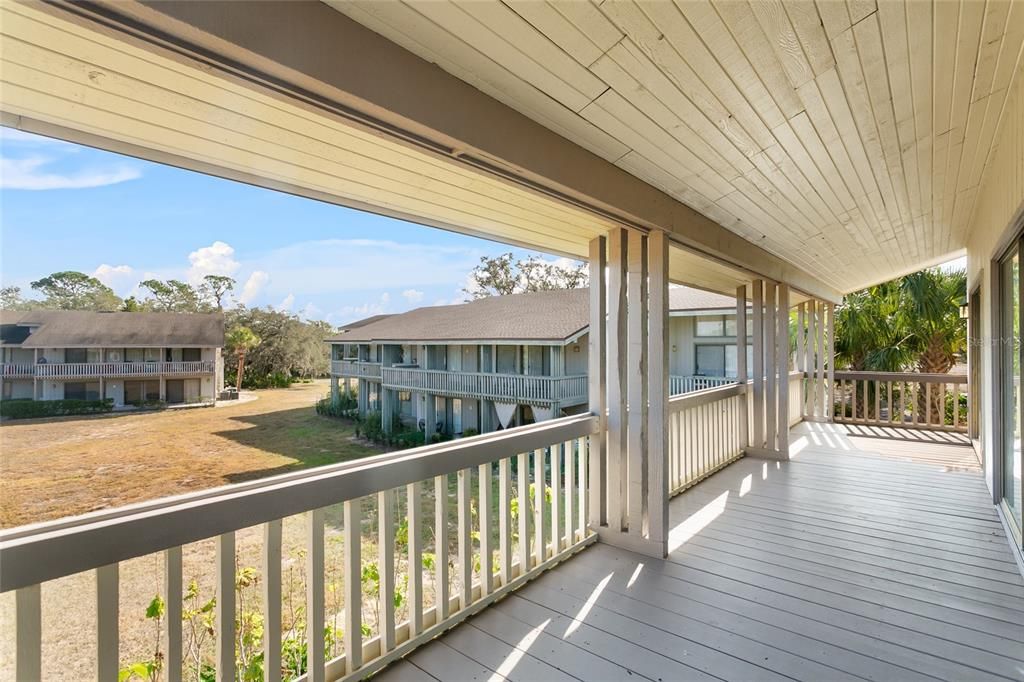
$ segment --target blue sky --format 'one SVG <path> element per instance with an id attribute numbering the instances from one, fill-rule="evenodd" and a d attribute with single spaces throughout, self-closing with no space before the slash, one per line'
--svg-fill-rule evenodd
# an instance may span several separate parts
<path id="1" fill-rule="evenodd" d="M 525 252 L 501 244 L 313 201 L 0 127 L 0 280 L 4 286 L 15 285 L 31 296 L 29 282 L 57 270 L 76 270 L 95 275 L 123 296 L 136 293 L 137 282 L 151 277 L 197 280 L 206 274 L 227 274 L 237 279 L 236 295 L 245 305 L 267 305 L 339 324 L 369 315 L 461 300 L 467 274 L 483 255 Z"/>

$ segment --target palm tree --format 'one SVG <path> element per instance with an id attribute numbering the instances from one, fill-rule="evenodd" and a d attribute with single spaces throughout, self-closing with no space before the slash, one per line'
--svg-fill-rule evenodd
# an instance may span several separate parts
<path id="1" fill-rule="evenodd" d="M 238 360 L 238 364 L 236 380 L 236 389 L 240 391 L 242 386 L 245 361 L 246 354 L 261 343 L 260 337 L 248 327 L 240 325 L 236 325 L 228 332 L 226 340 L 228 348 L 232 349 Z"/>
<path id="2" fill-rule="evenodd" d="M 966 349 L 966 325 L 959 315 L 959 304 L 966 291 L 966 273 L 962 270 L 949 271 L 936 268 L 919 272 L 848 295 L 836 312 L 836 358 L 838 363 L 854 371 L 915 371 L 923 373 L 946 373 L 955 365 L 957 357 Z M 937 391 L 932 397 L 932 418 L 941 423 L 943 413 L 942 398 Z M 923 394 L 918 397 L 919 414 L 926 414 L 926 402 Z M 863 406 L 863 396 L 858 396 L 858 411 L 871 405 Z"/>

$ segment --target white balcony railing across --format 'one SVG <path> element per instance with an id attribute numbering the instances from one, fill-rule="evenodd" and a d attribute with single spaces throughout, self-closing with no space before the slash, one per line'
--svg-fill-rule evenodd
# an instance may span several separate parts
<path id="1" fill-rule="evenodd" d="M 389 388 L 416 391 L 426 391 L 442 395 L 461 396 L 513 401 L 543 405 L 554 403 L 578 403 L 587 400 L 587 375 L 561 377 L 450 371 L 397 367 L 384 367 L 382 371 L 382 384 Z"/>
<path id="2" fill-rule="evenodd" d="M 747 433 L 744 422 L 749 419 L 746 397 L 747 385 L 732 384 L 699 390 L 669 399 L 669 481 L 672 494 L 678 494 L 741 457 L 744 452 L 743 434 Z"/>
<path id="3" fill-rule="evenodd" d="M 34 374 L 32 364 L 14 363 L 2 364 L 2 370 L 4 378 L 11 378 L 32 377 Z"/>
<path id="4" fill-rule="evenodd" d="M 728 385 L 737 383 L 735 378 L 704 376 L 686 376 L 674 375 L 670 377 L 669 388 L 669 392 L 672 396 L 684 394 L 696 391 Z"/>
<path id="5" fill-rule="evenodd" d="M 255 481 L 0 532 L 0 592 L 15 591 L 16 679 L 41 679 L 43 630 L 61 623 L 44 624 L 40 583 L 83 572 L 94 572 L 96 589 L 76 593 L 82 600 L 94 600 L 97 679 L 118 679 L 120 565 L 130 559 L 162 553 L 163 583 L 157 587 L 167 607 L 161 645 L 164 679 L 181 679 L 187 652 L 183 650 L 182 595 L 193 576 L 183 572 L 183 546 L 203 540 L 216 541 L 216 557 L 207 579 L 216 584 L 214 631 L 216 679 L 236 680 L 236 532 L 262 524 L 262 543 L 248 531 L 243 544 L 255 539 L 263 560 L 258 579 L 262 590 L 263 664 L 273 680 L 282 665 L 282 603 L 304 602 L 308 652 L 307 681 L 363 678 L 515 589 L 595 539 L 587 524 L 587 482 L 589 438 L 599 430 L 596 416 L 582 415 Z M 290 581 L 282 581 L 282 521 L 302 514 L 303 555 L 288 562 L 305 561 L 306 587 L 295 594 Z M 363 567 L 372 564 L 377 568 L 376 589 L 364 594 Z M 344 601 L 327 613 L 326 595 L 338 585 Z M 324 633 L 327 626 L 343 631 L 343 638 L 326 649 Z M 342 573 L 340 582 L 325 582 L 325 558 Z M 343 540 L 325 544 L 325 534 Z M 399 610 L 395 598 L 400 589 L 403 596 Z"/>
<path id="6" fill-rule="evenodd" d="M 35 365 L 34 376 L 46 378 L 61 378 L 116 377 L 180 375 L 211 373 L 215 371 L 215 361 L 179 361 L 177 362 L 137 362 L 65 363 L 44 363 Z"/>
<path id="7" fill-rule="evenodd" d="M 331 373 L 338 376 L 375 379 L 380 379 L 381 375 L 381 363 L 375 362 L 356 360 L 332 360 Z"/>
<path id="8" fill-rule="evenodd" d="M 835 422 L 880 426 L 963 432 L 967 432 L 967 398 L 968 376 L 963 374 L 945 374 L 835 371 L 833 416 Z"/>

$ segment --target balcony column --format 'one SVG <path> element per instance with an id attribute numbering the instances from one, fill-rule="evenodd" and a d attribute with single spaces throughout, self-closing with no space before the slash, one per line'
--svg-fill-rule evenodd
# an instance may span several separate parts
<path id="1" fill-rule="evenodd" d="M 835 385 L 835 340 L 834 336 L 835 316 L 835 304 L 826 302 L 826 344 L 824 354 L 827 360 L 826 395 L 826 408 L 822 418 L 827 422 L 833 422 L 835 399 L 834 395 Z"/>
<path id="2" fill-rule="evenodd" d="M 433 394 L 427 393 L 423 393 L 424 417 L 424 443 L 429 444 L 436 431 L 436 423 L 437 419 L 436 408 L 436 398 Z"/>
<path id="3" fill-rule="evenodd" d="M 337 404 L 339 399 L 339 392 L 338 381 L 339 377 L 332 374 L 330 377 L 330 396 L 332 404 Z"/>
<path id="4" fill-rule="evenodd" d="M 662 232 L 648 234 L 618 229 L 609 233 L 607 240 L 597 239 L 590 244 L 591 290 L 590 363 L 589 391 L 591 411 L 601 417 L 608 409 L 604 435 L 591 438 L 589 486 L 590 522 L 604 542 L 661 558 L 667 553 L 669 492 L 668 485 L 668 238 Z"/>
<path id="5" fill-rule="evenodd" d="M 789 285 L 763 280 L 755 280 L 753 284 L 753 432 L 750 445 L 745 452 L 750 456 L 778 459 L 788 459 L 789 402 Z"/>
<path id="6" fill-rule="evenodd" d="M 382 387 L 380 394 L 381 408 L 381 426 L 383 433 L 391 433 L 394 409 L 393 407 L 394 397 L 394 390 Z"/>
<path id="7" fill-rule="evenodd" d="M 737 341 L 736 345 L 737 351 L 737 383 L 744 388 L 741 398 L 745 407 L 744 414 L 749 412 L 750 393 L 746 389 L 748 379 L 747 352 L 746 354 L 747 342 L 746 324 L 747 314 L 747 285 L 742 285 L 737 288 L 736 295 L 736 319 Z M 744 448 L 750 445 L 749 426 L 749 420 L 745 418 L 740 421 L 740 443 Z"/>

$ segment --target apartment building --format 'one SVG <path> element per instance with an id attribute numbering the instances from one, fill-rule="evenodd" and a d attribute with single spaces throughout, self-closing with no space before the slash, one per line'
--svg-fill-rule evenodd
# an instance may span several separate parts
<path id="1" fill-rule="evenodd" d="M 463 304 L 420 308 L 401 314 L 376 316 L 345 326 L 338 335 L 327 340 L 332 346 L 331 383 L 333 396 L 346 391 L 355 394 L 360 414 L 378 411 L 398 415 L 402 425 L 452 435 L 496 430 L 586 411 L 588 381 L 589 289 L 574 289 L 491 297 Z M 736 374 L 736 299 L 683 286 L 670 288 L 670 390 L 674 395 L 734 382 Z"/>
<path id="2" fill-rule="evenodd" d="M 212 402 L 223 387 L 223 366 L 224 322 L 221 314 L 199 314 L 37 310 L 0 312 L 0 347 L 2 399 L 58 400 L 63 399 L 112 399 L 115 407 L 159 401 L 173 404 Z"/>

